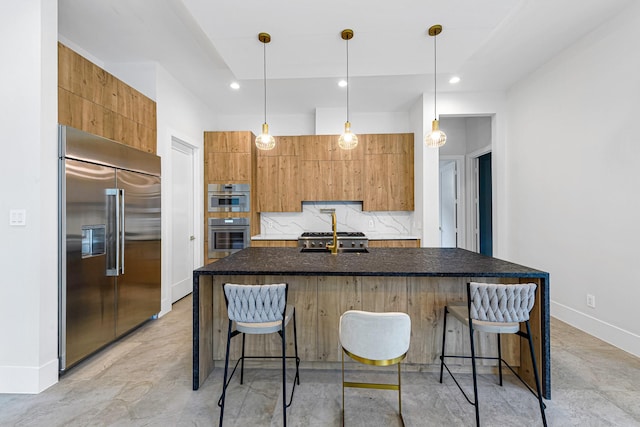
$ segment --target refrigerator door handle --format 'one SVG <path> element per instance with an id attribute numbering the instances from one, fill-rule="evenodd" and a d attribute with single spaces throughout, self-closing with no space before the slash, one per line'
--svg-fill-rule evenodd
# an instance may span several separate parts
<path id="1" fill-rule="evenodd" d="M 119 229 L 120 242 L 119 247 L 120 245 L 120 261 L 119 274 L 124 274 L 125 270 L 124 268 L 125 254 L 125 189 L 119 189 L 120 209 L 120 231 Z"/>
<path id="2" fill-rule="evenodd" d="M 108 233 L 111 238 L 108 239 L 109 243 L 107 251 L 107 263 L 106 276 L 118 276 L 120 268 L 119 266 L 120 226 L 120 202 L 119 189 L 115 188 L 110 188 L 105 190 L 108 197 L 112 197 L 115 202 L 115 207 L 112 212 L 114 213 L 115 219 L 110 214 L 109 216 L 113 219 L 109 225 L 109 229 Z M 112 255 L 115 251 L 115 257 Z"/>

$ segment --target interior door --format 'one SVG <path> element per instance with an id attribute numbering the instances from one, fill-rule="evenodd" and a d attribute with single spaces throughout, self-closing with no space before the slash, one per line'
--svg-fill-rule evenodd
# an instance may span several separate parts
<path id="1" fill-rule="evenodd" d="M 123 191 L 124 231 L 124 243 L 121 247 L 122 267 L 121 275 L 117 276 L 116 334 L 120 336 L 160 311 L 161 305 L 161 255 L 160 178 L 139 173 L 117 170 L 117 187 Z"/>
<path id="2" fill-rule="evenodd" d="M 60 297 L 60 368 L 64 370 L 111 341 L 115 338 L 115 291 L 114 278 L 107 275 L 109 239 L 113 237 L 110 217 L 111 197 L 107 193 L 107 189 L 115 187 L 115 169 L 74 160 L 65 160 L 65 177 L 62 192 L 63 224 L 66 241 L 64 253 L 66 267 L 62 272 L 64 285 Z"/>
<path id="3" fill-rule="evenodd" d="M 458 247 L 458 220 L 457 216 L 458 208 L 457 179 L 456 162 L 453 160 L 442 160 L 440 163 L 440 220 L 441 242 L 441 247 Z"/>
<path id="4" fill-rule="evenodd" d="M 172 147 L 171 208 L 171 234 L 172 238 L 171 265 L 171 302 L 175 302 L 192 292 L 195 241 L 193 220 L 194 204 L 193 149 L 175 140 Z"/>

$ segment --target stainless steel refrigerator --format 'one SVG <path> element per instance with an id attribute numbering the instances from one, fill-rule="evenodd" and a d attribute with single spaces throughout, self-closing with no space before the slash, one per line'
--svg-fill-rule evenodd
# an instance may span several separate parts
<path id="1" fill-rule="evenodd" d="M 156 315 L 160 310 L 161 289 L 160 254 L 161 213 L 160 194 L 160 157 L 66 126 L 59 126 L 59 260 L 59 359 L 62 372 Z"/>

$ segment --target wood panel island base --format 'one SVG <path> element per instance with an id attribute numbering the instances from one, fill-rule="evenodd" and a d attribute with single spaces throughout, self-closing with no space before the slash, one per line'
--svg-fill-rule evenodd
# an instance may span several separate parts
<path id="1" fill-rule="evenodd" d="M 339 368 L 340 354 L 338 327 L 340 315 L 350 309 L 373 311 L 399 311 L 409 313 L 412 322 L 411 343 L 403 370 L 438 370 L 442 341 L 443 306 L 450 302 L 466 300 L 465 283 L 471 281 L 512 284 L 533 282 L 538 285 L 535 305 L 530 320 L 543 393 L 546 400 L 551 398 L 549 308 L 549 273 L 460 249 L 446 248 L 370 248 L 368 253 L 342 253 L 335 255 L 324 253 L 301 253 L 298 248 L 253 248 L 246 249 L 194 271 L 193 308 L 193 389 L 197 390 L 213 369 L 216 363 L 224 362 L 227 318 L 222 285 L 227 282 L 246 284 L 289 283 L 289 303 L 296 307 L 299 351 L 303 368 Z M 503 354 L 508 362 L 518 367 L 520 375 L 535 388 L 527 341 L 514 336 L 503 336 Z M 458 322 L 447 324 L 447 348 L 459 354 L 469 354 L 467 334 Z M 280 354 L 279 342 L 269 336 L 247 338 L 247 354 Z M 495 336 L 480 334 L 475 344 L 479 354 L 494 355 L 498 352 Z M 239 356 L 239 348 L 234 348 L 231 354 L 232 361 Z M 466 363 L 457 367 L 462 371 L 470 371 L 470 365 Z M 293 347 L 292 340 L 288 340 L 288 353 Z"/>

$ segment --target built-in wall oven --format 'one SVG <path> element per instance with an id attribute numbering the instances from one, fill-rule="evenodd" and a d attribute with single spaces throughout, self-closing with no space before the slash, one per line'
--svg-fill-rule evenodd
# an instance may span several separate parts
<path id="1" fill-rule="evenodd" d="M 250 227 L 249 218 L 208 218 L 208 259 L 214 259 L 222 258 L 250 246 Z"/>
<path id="2" fill-rule="evenodd" d="M 250 212 L 249 184 L 208 184 L 208 212 Z"/>

